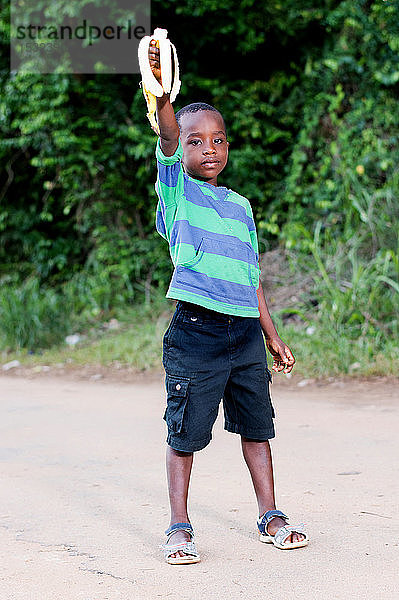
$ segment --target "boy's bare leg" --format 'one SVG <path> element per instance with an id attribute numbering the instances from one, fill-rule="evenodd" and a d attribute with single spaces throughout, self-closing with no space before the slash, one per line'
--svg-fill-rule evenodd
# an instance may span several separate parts
<path id="1" fill-rule="evenodd" d="M 250 472 L 254 487 L 259 509 L 259 517 L 269 510 L 275 509 L 274 481 L 272 459 L 270 446 L 268 441 L 255 441 L 241 436 L 241 440 L 243 455 Z M 285 521 L 280 518 L 276 517 L 269 522 L 268 531 L 273 536 L 281 526 L 285 525 Z M 286 540 L 289 542 L 295 542 L 304 539 L 303 535 L 298 533 L 294 533 Z"/>
<path id="2" fill-rule="evenodd" d="M 166 454 L 166 463 L 171 515 L 170 525 L 182 522 L 190 522 L 187 509 L 188 492 L 193 459 L 193 453 L 180 452 L 168 446 Z M 183 542 L 191 539 L 188 533 L 183 531 L 178 531 L 169 537 L 171 545 Z M 171 555 L 173 557 L 185 555 L 179 551 L 175 554 Z"/>

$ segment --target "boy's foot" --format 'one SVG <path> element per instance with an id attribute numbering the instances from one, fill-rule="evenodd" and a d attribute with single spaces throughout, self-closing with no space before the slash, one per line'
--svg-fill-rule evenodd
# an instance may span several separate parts
<path id="1" fill-rule="evenodd" d="M 191 536 L 185 531 L 179 530 L 174 533 L 171 534 L 168 540 L 167 544 L 165 544 L 165 549 L 169 545 L 173 545 L 186 542 L 191 540 Z M 170 555 L 171 558 L 176 558 L 180 556 L 183 557 L 185 556 L 184 552 L 180 551 L 178 551 L 175 553 Z"/>
<path id="2" fill-rule="evenodd" d="M 266 529 L 269 534 L 274 536 L 279 529 L 287 524 L 285 520 L 279 517 L 274 517 L 268 524 Z M 287 536 L 286 542 L 290 543 L 294 543 L 299 542 L 304 540 L 306 536 L 298 532 L 293 532 L 288 538 Z"/>
<path id="3" fill-rule="evenodd" d="M 309 538 L 307 534 L 303 529 L 303 525 L 295 526 L 288 525 L 288 516 L 279 510 L 273 509 L 267 511 L 258 518 L 257 523 L 259 534 L 259 541 L 265 543 L 271 543 L 276 547 L 282 550 L 300 548 L 308 545 Z"/>
<path id="4" fill-rule="evenodd" d="M 200 562 L 200 556 L 196 549 L 194 539 L 194 532 L 190 522 L 179 522 L 170 526 L 165 532 L 167 536 L 167 543 L 161 546 L 164 552 L 165 561 L 169 564 L 191 564 Z M 173 537 L 172 541 L 169 540 Z"/>

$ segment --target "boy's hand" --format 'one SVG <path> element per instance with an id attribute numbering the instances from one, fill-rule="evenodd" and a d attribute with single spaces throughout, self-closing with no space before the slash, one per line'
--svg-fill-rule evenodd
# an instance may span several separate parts
<path id="1" fill-rule="evenodd" d="M 161 74 L 160 61 L 160 53 L 156 40 L 151 40 L 149 47 L 148 54 L 150 67 L 153 74 L 156 79 L 161 86 L 162 84 Z"/>
<path id="2" fill-rule="evenodd" d="M 268 350 L 273 357 L 273 363 L 272 370 L 276 372 L 282 372 L 286 374 L 291 372 L 295 363 L 295 359 L 290 349 L 279 337 L 265 339 Z"/>

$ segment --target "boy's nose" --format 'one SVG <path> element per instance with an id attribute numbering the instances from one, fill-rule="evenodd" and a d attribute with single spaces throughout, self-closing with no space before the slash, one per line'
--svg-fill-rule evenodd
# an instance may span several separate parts
<path id="1" fill-rule="evenodd" d="M 203 150 L 203 154 L 206 155 L 211 154 L 215 154 L 216 152 L 215 148 L 213 146 L 209 145 L 208 147 Z"/>

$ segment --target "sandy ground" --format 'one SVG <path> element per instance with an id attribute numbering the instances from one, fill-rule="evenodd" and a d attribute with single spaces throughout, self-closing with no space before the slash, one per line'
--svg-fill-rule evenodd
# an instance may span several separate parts
<path id="1" fill-rule="evenodd" d="M 276 412 L 277 438 L 272 442 L 279 507 L 290 515 L 293 523 L 305 521 L 311 540 L 309 547 L 287 552 L 258 542 L 255 527 L 257 511 L 249 476 L 240 453 L 239 436 L 225 432 L 220 414 L 210 446 L 196 455 L 190 497 L 190 514 L 203 562 L 187 566 L 168 566 L 157 546 L 164 541 L 163 531 L 169 523 L 164 461 L 166 427 L 162 419 L 165 402 L 162 378 L 126 384 L 108 382 L 4 376 L 0 378 L 1 477 L 0 500 L 0 600 L 138 600 L 162 598 L 195 599 L 301 599 L 394 598 L 398 596 L 399 506 L 398 418 L 399 394 L 397 382 L 370 382 L 315 384 L 305 386 L 273 384 L 272 394 Z"/>

